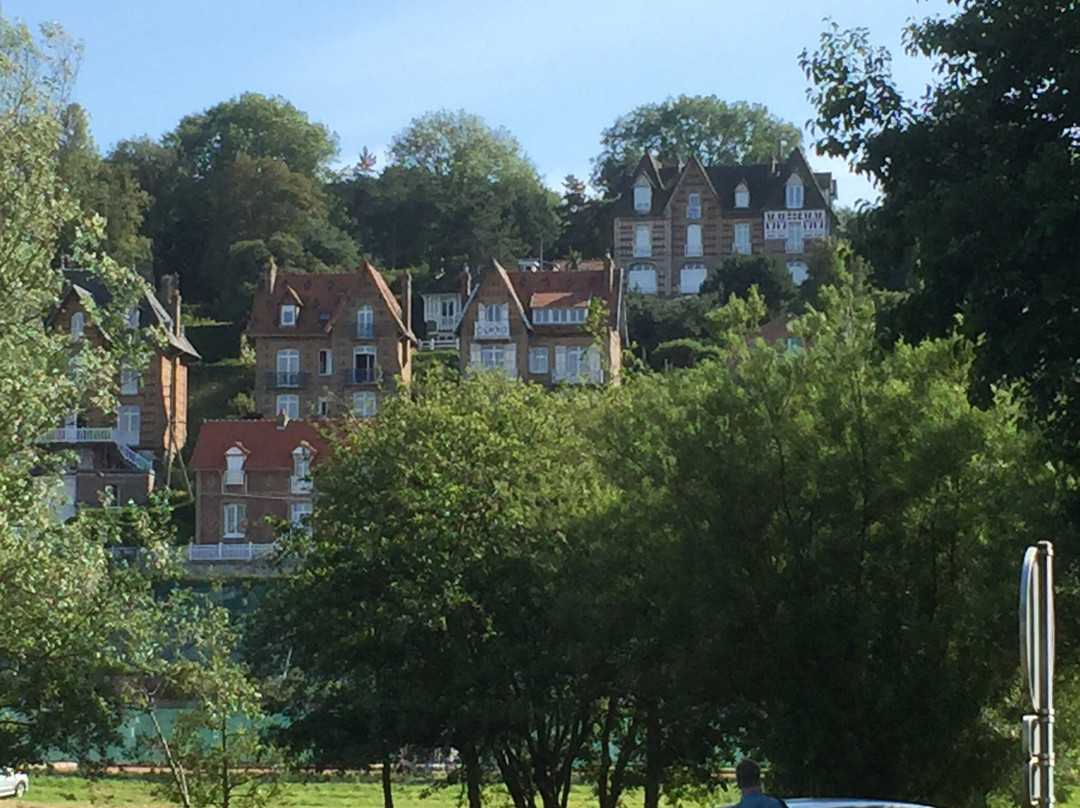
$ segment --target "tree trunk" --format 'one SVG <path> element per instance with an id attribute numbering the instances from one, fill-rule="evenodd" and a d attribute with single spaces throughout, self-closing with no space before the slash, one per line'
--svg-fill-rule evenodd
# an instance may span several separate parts
<path id="1" fill-rule="evenodd" d="M 479 755 L 475 746 L 470 743 L 464 745 L 461 751 L 463 765 L 465 769 L 468 803 L 469 808 L 482 808 L 481 801 L 481 775 Z"/>
<path id="2" fill-rule="evenodd" d="M 393 799 L 391 783 L 392 767 L 391 757 L 387 756 L 383 762 L 381 776 L 383 803 L 384 808 L 393 808 Z"/>
<path id="3" fill-rule="evenodd" d="M 227 718 L 222 718 L 220 729 L 221 737 L 222 759 L 221 767 L 222 803 L 221 808 L 230 808 L 231 787 L 230 778 L 228 752 L 228 741 Z"/>
<path id="4" fill-rule="evenodd" d="M 644 808 L 658 808 L 662 770 L 661 761 L 660 723 L 656 704 L 651 702 L 646 705 L 646 729 L 645 746 L 646 750 L 645 767 L 644 802 Z"/>

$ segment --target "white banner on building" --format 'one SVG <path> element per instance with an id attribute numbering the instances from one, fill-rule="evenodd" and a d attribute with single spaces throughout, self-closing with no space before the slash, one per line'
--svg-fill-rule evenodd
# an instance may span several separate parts
<path id="1" fill-rule="evenodd" d="M 781 240 L 786 239 L 787 231 L 787 222 L 792 221 L 801 221 L 803 225 L 803 238 L 825 238 L 828 234 L 828 220 L 825 210 L 821 209 L 814 210 L 797 210 L 765 211 L 764 216 L 764 239 L 769 240 Z"/>

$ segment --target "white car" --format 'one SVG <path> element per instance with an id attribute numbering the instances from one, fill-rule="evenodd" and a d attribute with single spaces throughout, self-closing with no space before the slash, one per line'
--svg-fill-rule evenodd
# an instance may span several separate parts
<path id="1" fill-rule="evenodd" d="M 19 798 L 25 794 L 28 788 L 28 775 L 23 771 L 17 771 L 9 767 L 4 767 L 0 772 L 0 797 L 5 797 L 12 796 Z"/>

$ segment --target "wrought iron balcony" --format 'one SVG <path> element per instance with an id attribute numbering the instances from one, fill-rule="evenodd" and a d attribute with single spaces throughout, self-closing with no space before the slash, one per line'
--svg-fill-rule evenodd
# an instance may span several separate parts
<path id="1" fill-rule="evenodd" d="M 270 371 L 265 374 L 266 384 L 267 389 L 299 389 L 307 386 L 310 373 L 305 372 L 287 371 Z"/>
<path id="2" fill-rule="evenodd" d="M 342 377 L 344 385 L 371 384 L 377 382 L 381 376 L 380 371 L 378 367 L 362 368 L 353 367 L 342 370 Z"/>

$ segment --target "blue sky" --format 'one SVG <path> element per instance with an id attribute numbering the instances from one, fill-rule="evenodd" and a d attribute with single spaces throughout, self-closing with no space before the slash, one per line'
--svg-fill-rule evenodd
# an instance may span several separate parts
<path id="1" fill-rule="evenodd" d="M 728 101 L 745 100 L 766 105 L 772 113 L 803 126 L 812 114 L 797 56 L 805 48 L 813 48 L 828 16 L 843 27 L 866 26 L 874 40 L 894 51 L 894 74 L 908 94 L 919 94 L 931 77 L 929 66 L 900 54 L 900 30 L 910 19 L 946 13 L 946 0 L 652 0 L 542 0 L 528 4 L 506 0 L 285 1 L 281 0 L 1 0 L 0 9 L 7 18 L 59 22 L 85 49 L 74 97 L 89 111 L 93 135 L 104 151 L 123 138 L 145 134 L 155 138 L 174 127 L 181 118 L 248 90 L 284 97 L 338 134 L 342 162 L 353 162 L 364 146 L 380 155 L 393 136 L 426 110 L 465 109 L 513 132 L 550 186 L 559 190 L 564 174 L 588 177 L 603 128 L 638 105 L 680 94 L 715 94 Z M 874 194 L 867 181 L 851 176 L 842 164 L 810 155 L 813 167 L 836 172 L 843 206 Z"/>

